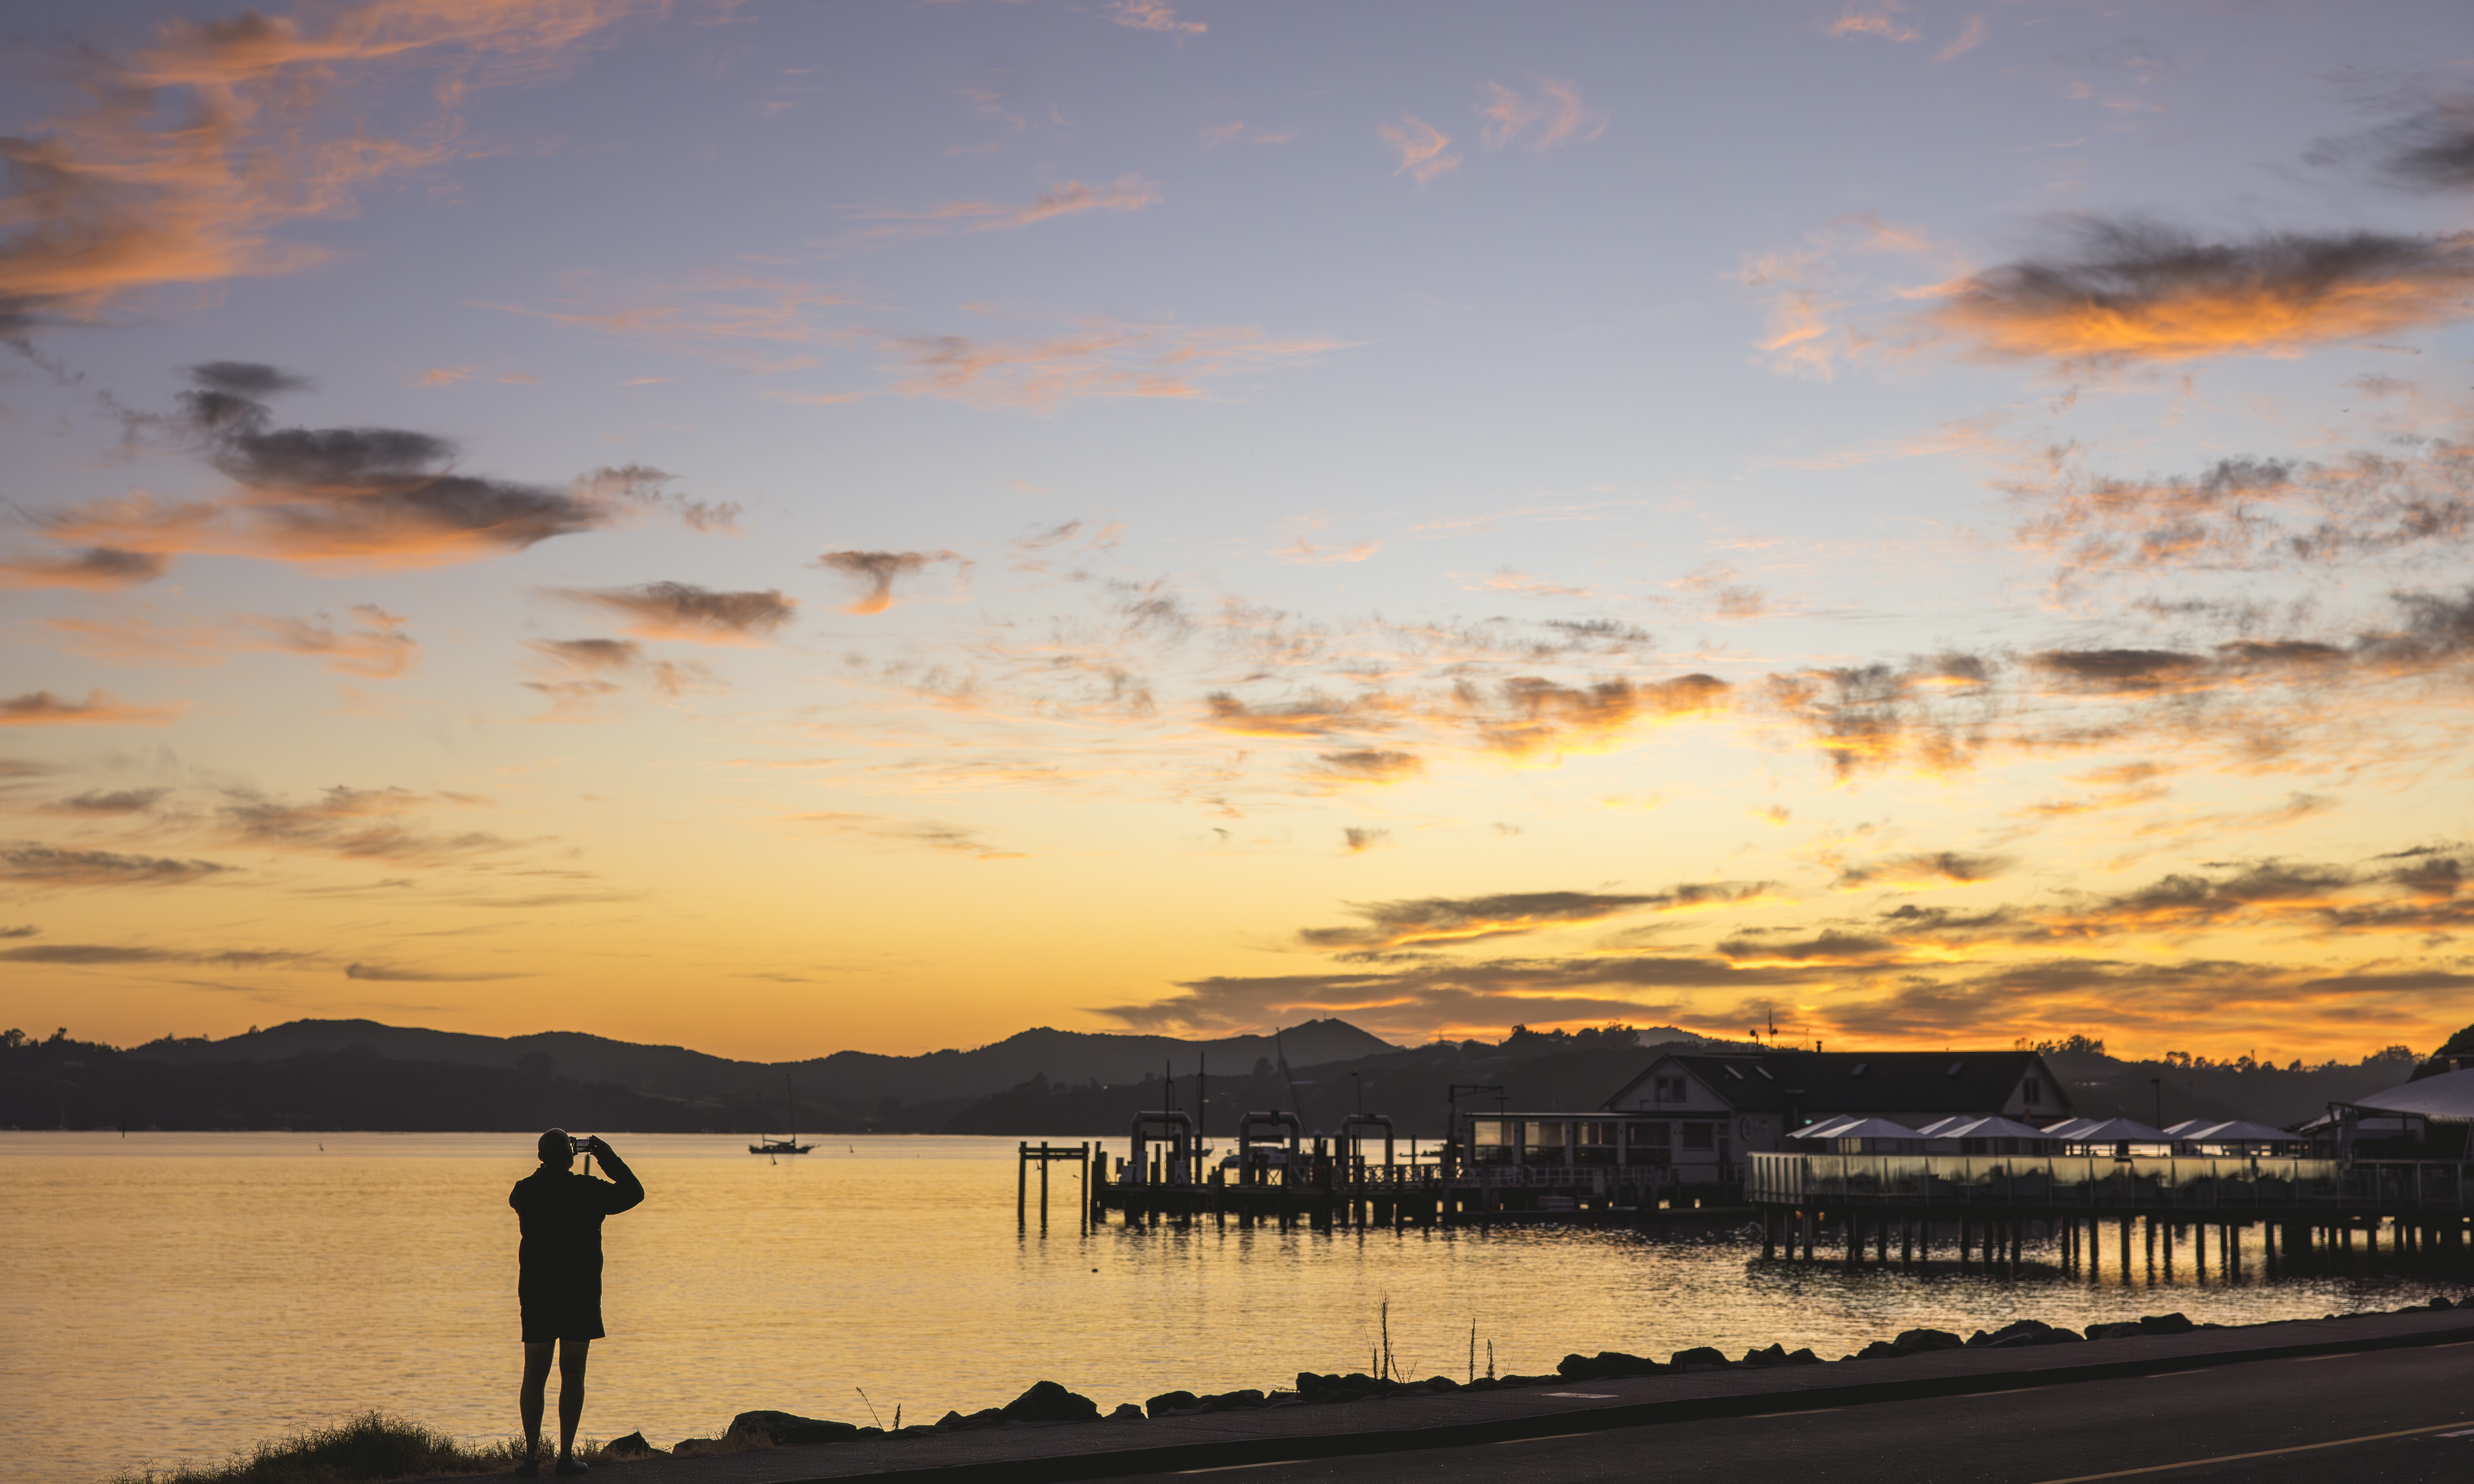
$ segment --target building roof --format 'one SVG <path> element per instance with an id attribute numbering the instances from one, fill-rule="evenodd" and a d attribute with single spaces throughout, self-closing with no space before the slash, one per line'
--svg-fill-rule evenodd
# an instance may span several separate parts
<path id="1" fill-rule="evenodd" d="M 1679 1065 L 1737 1110 L 1839 1113 L 1986 1113 L 2003 1108 L 2022 1079 L 2042 1061 L 2035 1051 L 1827 1052 L 1780 1050 L 1734 1054 L 1669 1053 L 1651 1064 Z M 2067 1111 L 2066 1095 L 2055 1078 L 2047 1077 L 2050 1105 L 2055 1112 Z M 1608 1100 L 1611 1106 L 1631 1092 L 1650 1071 L 1646 1069 Z"/>
<path id="2" fill-rule="evenodd" d="M 2452 1119 L 2474 1119 L 2474 1068 L 2433 1076 L 2355 1100 L 2354 1106 L 2362 1109 Z"/>
<path id="3" fill-rule="evenodd" d="M 1923 1136 L 1939 1139 L 1980 1138 L 2013 1138 L 2045 1139 L 2051 1137 L 2046 1131 L 2000 1115 L 1978 1116 L 1960 1115 L 1938 1121 L 1920 1131 Z"/>

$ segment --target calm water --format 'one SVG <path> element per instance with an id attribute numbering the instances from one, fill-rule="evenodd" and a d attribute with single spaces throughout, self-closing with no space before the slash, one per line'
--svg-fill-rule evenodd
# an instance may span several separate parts
<path id="1" fill-rule="evenodd" d="M 1761 1263 L 1746 1231 L 1661 1238 L 1605 1232 L 1524 1230 L 1320 1234 L 1205 1227 L 1016 1236 L 1012 1140 L 925 1137 L 843 1138 L 779 1164 L 745 1154 L 743 1137 L 654 1135 L 616 1140 L 651 1191 L 646 1205 L 606 1225 L 608 1339 L 594 1346 L 586 1432 L 606 1437 L 640 1428 L 659 1444 L 718 1431 L 735 1412 L 761 1406 L 865 1421 L 858 1389 L 907 1423 L 1004 1402 L 1036 1378 L 1055 1378 L 1109 1406 L 1179 1386 L 1203 1391 L 1280 1384 L 1299 1371 L 1364 1368 L 1379 1303 L 1389 1297 L 1394 1353 L 1417 1374 L 1464 1373 L 1472 1321 L 1502 1372 L 1545 1372 L 1565 1352 L 1807 1344 L 1831 1357 L 1920 1323 L 1966 1332 L 2026 1315 L 2072 1326 L 2172 1308 L 2228 1324 L 2399 1304 L 2465 1286 L 2381 1277 L 2220 1284 L 2181 1281 L 2166 1292 L 2108 1271 L 2097 1285 L 2040 1270 L 2012 1283 L 1938 1267 L 1925 1275 Z M 137 1464 L 210 1460 L 263 1437 L 377 1404 L 470 1436 L 513 1433 L 519 1358 L 510 1185 L 533 1167 L 526 1136 L 327 1135 L 233 1135 L 0 1134 L 0 1392 L 10 1399 L 0 1479 L 91 1480 Z"/>

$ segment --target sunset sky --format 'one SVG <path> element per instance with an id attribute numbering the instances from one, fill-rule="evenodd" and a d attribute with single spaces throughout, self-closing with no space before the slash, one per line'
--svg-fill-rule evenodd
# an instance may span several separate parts
<path id="1" fill-rule="evenodd" d="M 340 1015 L 503 1035 L 564 1028 L 761 1059 L 979 1044 L 1030 1025 L 1215 1033 L 1337 1015 L 1398 1041 L 1618 1021 L 1933 1047 L 2090 1033 L 2119 1053 L 2349 1059 L 2473 1020 L 2474 444 L 2474 33 L 2462 4 L 1293 4 L 1273 0 L 396 0 L 277 9 L 24 1 L 7 7 L 0 381 L 0 1022 L 125 1042 Z"/>

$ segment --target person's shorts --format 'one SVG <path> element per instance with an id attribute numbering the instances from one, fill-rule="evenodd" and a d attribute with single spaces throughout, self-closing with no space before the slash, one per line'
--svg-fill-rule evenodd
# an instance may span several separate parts
<path id="1" fill-rule="evenodd" d="M 600 1339 L 605 1334 L 601 1317 L 599 1285 L 596 1281 L 589 1285 L 574 1283 L 520 1284 L 522 1339 L 526 1344 L 567 1339 Z"/>

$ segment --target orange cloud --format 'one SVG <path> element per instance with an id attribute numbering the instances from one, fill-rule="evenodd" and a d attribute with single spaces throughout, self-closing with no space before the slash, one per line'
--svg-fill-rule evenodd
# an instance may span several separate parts
<path id="1" fill-rule="evenodd" d="M 1401 159 L 1394 174 L 1408 173 L 1419 186 L 1457 167 L 1462 161 L 1459 156 L 1447 153 L 1450 138 L 1414 115 L 1404 115 L 1399 123 L 1377 126 L 1377 133 L 1400 152 Z"/>
<path id="2" fill-rule="evenodd" d="M 1484 84 L 1488 101 L 1477 110 L 1486 121 L 1481 139 L 1491 149 L 1517 143 L 1537 153 L 1598 138 L 1611 119 L 1607 111 L 1589 108 L 1575 84 L 1540 78 L 1534 99 L 1491 81 Z"/>
<path id="3" fill-rule="evenodd" d="M 1180 35 L 1202 35 L 1208 30 L 1203 22 L 1180 20 L 1172 7 L 1161 0 L 1110 0 L 1104 11 L 1116 24 L 1129 28 Z"/>
<path id="4" fill-rule="evenodd" d="M 43 689 L 0 700 L 0 726 L 80 725 L 165 725 L 179 715 L 182 707 L 150 707 L 126 705 L 98 689 L 91 691 L 83 703 L 70 703 Z"/>
<path id="5" fill-rule="evenodd" d="M 698 272 L 677 286 L 632 289 L 608 288 L 582 275 L 569 276 L 563 285 L 564 297 L 546 308 L 505 303 L 481 305 L 616 338 L 644 341 L 752 371 L 768 373 L 812 369 L 823 363 L 813 352 L 789 348 L 846 339 L 853 332 L 820 325 L 818 312 L 857 304 L 853 297 L 805 282 L 739 270 Z M 641 377 L 622 384 L 652 384 L 667 378 Z"/>
<path id="6" fill-rule="evenodd" d="M 156 581 L 168 569 L 168 560 L 160 554 L 96 546 L 71 557 L 24 559 L 0 562 L 0 588 L 75 588 L 95 591 L 114 590 Z"/>
<path id="7" fill-rule="evenodd" d="M 321 658 L 330 670 L 368 679 L 394 679 L 408 672 L 417 658 L 420 645 L 402 630 L 408 621 L 369 604 L 351 610 L 357 626 L 340 629 L 327 614 L 308 619 L 243 613 L 224 622 L 159 625 L 140 615 L 109 623 L 63 618 L 45 621 L 45 629 L 63 635 L 71 652 L 106 658 L 200 665 L 219 664 L 232 653 L 255 651 L 297 654 Z"/>
<path id="8" fill-rule="evenodd" d="M 1097 187 L 1074 180 L 1042 191 L 1028 203 L 1010 204 L 981 202 L 955 203 L 917 213 L 880 210 L 856 213 L 861 218 L 885 224 L 854 233 L 852 241 L 882 242 L 951 232 L 982 232 L 1013 230 L 1052 219 L 1094 211 L 1133 212 L 1160 201 L 1158 184 L 1129 175 Z"/>
<path id="9" fill-rule="evenodd" d="M 1936 52 L 1933 60 L 1937 62 L 1948 62 L 1978 46 L 1989 36 L 1989 28 L 1983 15 L 1979 14 L 1970 17 L 1962 33 Z"/>
<path id="10" fill-rule="evenodd" d="M 1921 323 L 1930 333 L 1964 344 L 1990 359 L 2044 359 L 2065 367 L 2134 362 L 2171 363 L 2224 354 L 2292 355 L 2315 346 L 2379 339 L 2464 316 L 2474 281 L 2474 233 L 2414 238 L 2375 233 L 2268 235 L 2239 243 L 2208 244 L 2158 224 L 2091 218 L 2079 225 L 2077 256 L 2022 260 L 1947 284 Z"/>
<path id="11" fill-rule="evenodd" d="M 939 562 L 952 563 L 965 571 L 971 563 L 952 551 L 898 552 L 846 550 L 824 553 L 814 564 L 855 578 L 864 586 L 864 592 L 842 610 L 849 613 L 864 615 L 882 614 L 893 605 L 893 589 L 896 579 L 926 570 Z"/>
<path id="12" fill-rule="evenodd" d="M 365 68 L 420 61 L 446 71 L 433 95 L 453 100 L 473 85 L 516 79 L 634 9 L 626 0 L 379 0 L 282 17 L 247 12 L 224 22 L 163 21 L 151 47 L 122 58 L 84 51 L 71 70 L 93 104 L 0 147 L 19 189 L 0 220 L 0 302 L 11 317 L 88 320 L 131 296 L 166 285 L 288 272 L 317 259 L 316 251 L 273 241 L 283 223 L 349 211 L 358 184 L 452 157 L 457 125 L 450 113 L 434 122 L 420 140 L 372 138 L 334 106 Z"/>
<path id="13" fill-rule="evenodd" d="M 1840 892 L 1879 889 L 1914 890 L 1975 884 L 2001 874 L 2015 863 L 2009 857 L 1945 851 L 1902 854 L 1842 867 L 1832 888 Z"/>
<path id="14" fill-rule="evenodd" d="M 1290 546 L 1273 553 L 1285 562 L 1293 564 L 1319 565 L 1354 563 L 1365 561 L 1380 551 L 1382 543 L 1378 541 L 1361 542 L 1344 550 L 1318 549 L 1301 536 Z"/>
<path id="15" fill-rule="evenodd" d="M 1094 320 L 1076 332 L 1027 340 L 1003 341 L 963 335 L 917 335 L 893 338 L 885 343 L 910 370 L 891 389 L 905 395 L 943 397 L 979 405 L 1045 408 L 1066 398 L 1188 397 L 1203 395 L 1201 381 L 1266 371 L 1340 347 L 1334 340 L 1273 340 L 1253 329 Z"/>
<path id="16" fill-rule="evenodd" d="M 1835 36 L 1872 36 L 1895 42 L 1904 42 L 1918 40 L 1921 35 L 1913 27 L 1893 18 L 1907 9 L 1897 0 L 1887 0 L 1882 4 L 1867 10 L 1851 4 L 1840 18 L 1826 28 L 1826 34 Z"/>

